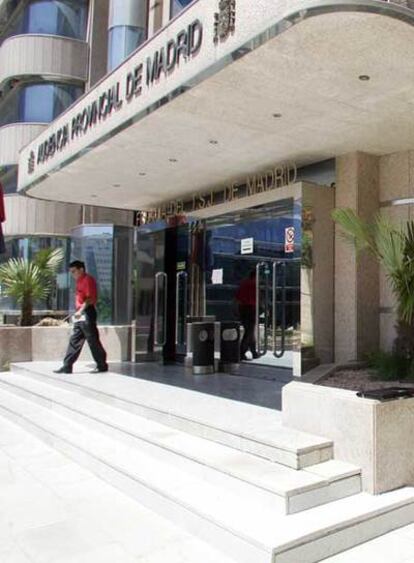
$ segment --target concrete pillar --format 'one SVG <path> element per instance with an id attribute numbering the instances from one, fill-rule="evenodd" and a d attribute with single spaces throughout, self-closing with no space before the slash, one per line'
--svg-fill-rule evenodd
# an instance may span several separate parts
<path id="1" fill-rule="evenodd" d="M 89 43 L 90 47 L 89 66 L 89 78 L 87 86 L 87 91 L 91 88 L 106 74 L 107 70 L 108 36 L 107 28 L 108 26 L 109 4 L 109 0 L 91 0 L 90 4 L 89 29 Z"/>
<path id="2" fill-rule="evenodd" d="M 342 362 L 364 358 L 365 354 L 378 349 L 379 341 L 379 266 L 373 257 L 363 255 L 357 263 L 355 249 L 341 237 L 340 230 L 336 225 L 335 232 L 335 362 Z M 377 157 L 362 153 L 351 153 L 337 158 L 337 175 L 335 201 L 335 208 L 353 208 L 361 218 L 371 220 L 379 210 L 379 163 Z"/>
<path id="3" fill-rule="evenodd" d="M 112 70 L 117 65 L 146 40 L 147 34 L 148 4 L 147 0 L 110 0 L 108 28 L 108 32 L 113 41 L 109 40 L 110 50 L 108 61 L 108 70 Z M 119 30 L 119 34 L 115 35 L 110 33 Z"/>

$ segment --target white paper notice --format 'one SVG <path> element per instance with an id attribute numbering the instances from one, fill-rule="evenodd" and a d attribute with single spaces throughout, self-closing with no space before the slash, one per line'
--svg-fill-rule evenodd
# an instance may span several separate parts
<path id="1" fill-rule="evenodd" d="M 212 284 L 223 284 L 223 269 L 214 269 L 212 272 Z"/>
<path id="2" fill-rule="evenodd" d="M 247 254 L 253 254 L 254 250 L 254 239 L 252 238 L 247 238 L 245 239 L 241 239 L 241 253 L 242 255 Z"/>

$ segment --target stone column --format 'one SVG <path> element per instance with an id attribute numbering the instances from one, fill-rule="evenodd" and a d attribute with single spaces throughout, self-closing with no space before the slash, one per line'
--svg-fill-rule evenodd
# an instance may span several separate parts
<path id="1" fill-rule="evenodd" d="M 132 52 L 147 39 L 147 26 L 148 10 L 147 0 L 110 0 L 110 4 L 108 26 L 108 30 L 110 38 L 109 45 L 109 51 L 108 70 L 110 70 L 119 64 Z"/>
<path id="2" fill-rule="evenodd" d="M 364 358 L 365 354 L 378 349 L 379 339 L 379 266 L 373 258 L 365 255 L 357 262 L 354 248 L 341 237 L 340 230 L 336 225 L 335 232 L 335 362 L 342 362 Z M 372 219 L 379 210 L 379 165 L 377 157 L 363 153 L 352 153 L 337 158 L 335 208 L 352 208 L 364 219 Z"/>

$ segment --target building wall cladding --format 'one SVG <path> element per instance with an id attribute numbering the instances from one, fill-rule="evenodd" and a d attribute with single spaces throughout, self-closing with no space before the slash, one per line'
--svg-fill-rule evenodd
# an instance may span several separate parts
<path id="1" fill-rule="evenodd" d="M 396 301 L 383 268 L 376 266 L 372 259 L 366 257 L 357 263 L 354 250 L 341 237 L 337 228 L 335 247 L 335 359 L 339 362 L 362 358 L 364 354 L 377 348 L 391 351 L 396 334 Z M 397 226 L 405 224 L 408 220 L 414 220 L 414 151 L 405 151 L 381 156 L 369 155 L 358 153 L 342 156 L 337 159 L 337 174 L 336 207 L 349 207 L 355 209 L 359 215 L 368 220 L 374 218 L 376 213 L 381 213 Z"/>
<path id="2" fill-rule="evenodd" d="M 16 78 L 36 75 L 63 80 L 86 82 L 88 70 L 88 45 L 86 41 L 63 37 L 28 35 L 20 35 L 7 38 L 2 45 L 0 51 L 0 83 Z"/>
<path id="3" fill-rule="evenodd" d="M 22 34 L 6 37 L 0 48 L 0 86 L 7 92 L 11 84 L 17 80 L 22 84 L 44 79 L 57 82 L 79 84 L 88 89 L 106 74 L 108 12 L 109 0 L 90 0 L 88 23 L 85 40 L 49 35 Z M 96 207 L 96 208 L 50 201 L 43 201 L 11 194 L 5 197 L 5 201 L 7 221 L 4 225 L 5 236 L 14 237 L 32 235 L 70 235 L 71 229 L 83 222 L 116 223 L 120 225 L 132 225 L 132 213 Z M 17 166 L 20 150 L 44 130 L 48 123 L 8 123 L 0 129 L 0 166 Z M 19 2 L 17 9 L 21 7 L 24 2 Z M 7 26 L 4 31 L 7 36 Z"/>
<path id="4" fill-rule="evenodd" d="M 19 150 L 28 143 L 45 129 L 48 125 L 44 124 L 23 123 L 14 123 L 0 127 L 0 166 L 4 166 L 17 165 L 19 157 Z"/>
<path id="5" fill-rule="evenodd" d="M 409 220 L 414 220 L 414 151 L 406 151 L 379 157 L 379 196 L 382 214 L 389 218 L 393 223 L 402 224 Z M 396 333 L 395 329 L 396 315 L 396 303 L 389 283 L 383 270 L 380 270 L 380 323 L 381 347 L 387 350 L 391 350 Z"/>

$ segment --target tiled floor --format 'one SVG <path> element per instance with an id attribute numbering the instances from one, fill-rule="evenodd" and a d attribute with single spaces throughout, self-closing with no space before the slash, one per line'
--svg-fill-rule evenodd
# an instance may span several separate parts
<path id="1" fill-rule="evenodd" d="M 135 502 L 78 465 L 0 416 L 0 563 L 167 563 L 236 563 Z"/>
<path id="2" fill-rule="evenodd" d="M 190 374 L 180 365 L 168 365 L 164 366 L 156 363 L 110 363 L 110 371 L 125 375 L 158 382 L 170 385 L 198 391 L 204 393 L 274 409 L 281 410 L 281 395 L 283 386 L 292 380 L 291 371 L 283 369 L 255 366 L 251 364 L 241 364 L 238 375 L 232 375 L 221 373 L 213 375 L 197 376 Z"/>

